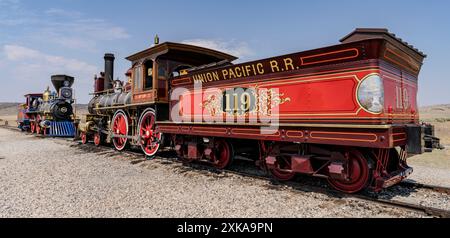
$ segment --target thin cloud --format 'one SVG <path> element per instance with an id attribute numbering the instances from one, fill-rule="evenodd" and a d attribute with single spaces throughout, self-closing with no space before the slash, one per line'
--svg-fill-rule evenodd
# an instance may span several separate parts
<path id="1" fill-rule="evenodd" d="M 253 55 L 254 54 L 246 42 L 238 42 L 235 40 L 225 41 L 221 40 L 209 39 L 188 39 L 190 40 L 186 40 L 182 41 L 182 43 L 208 48 L 216 50 L 233 55 L 241 59 L 241 60 L 249 57 Z"/>
<path id="2" fill-rule="evenodd" d="M 20 2 L 19 0 L 0 0 L 0 7 L 11 7 L 15 8 L 18 7 L 18 6 Z"/>
<path id="3" fill-rule="evenodd" d="M 40 67 L 46 71 L 52 71 L 59 70 L 71 72 L 81 72 L 94 74 L 97 70 L 96 67 L 88 64 L 88 63 L 79 60 L 66 58 L 61 56 L 56 56 L 43 53 L 37 50 L 32 49 L 25 47 L 17 45 L 4 45 L 4 52 L 7 60 L 12 61 L 19 62 L 19 64 L 31 65 L 33 66 Z"/>
<path id="4" fill-rule="evenodd" d="M 113 24 L 103 19 L 93 18 L 85 15 L 81 12 L 57 8 L 51 8 L 41 12 L 29 9 L 18 0 L 0 0 L 0 26 L 17 28 L 21 30 L 25 38 L 32 39 L 47 43 L 52 43 L 67 48 L 80 50 L 86 50 L 91 52 L 96 51 L 97 46 L 103 41 L 119 40 L 126 39 L 131 37 L 125 28 Z"/>
<path id="5" fill-rule="evenodd" d="M 92 79 L 95 73 L 99 71 L 97 67 L 81 60 L 57 55 L 48 54 L 38 50 L 15 44 L 8 44 L 0 48 L 0 67 L 3 78 L 8 78 L 9 80 L 3 81 L 2 94 L 0 94 L 0 100 L 9 101 L 18 101 L 23 99 L 20 97 L 26 93 L 43 91 L 46 87 L 51 85 L 50 80 L 50 76 L 56 74 L 67 74 L 75 77 L 76 81 L 74 86 L 76 91 L 85 93 L 92 90 Z M 81 99 L 85 99 L 83 96 Z"/>
<path id="6" fill-rule="evenodd" d="M 82 13 L 81 13 L 77 11 L 70 11 L 63 9 L 56 8 L 52 8 L 45 11 L 45 14 L 52 16 L 60 16 L 65 17 L 78 18 L 82 16 Z"/>

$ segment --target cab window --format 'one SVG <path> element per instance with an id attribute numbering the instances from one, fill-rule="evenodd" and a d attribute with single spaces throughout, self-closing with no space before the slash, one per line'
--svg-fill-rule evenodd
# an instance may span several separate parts
<path id="1" fill-rule="evenodd" d="M 161 80 L 166 80 L 167 78 L 167 66 L 163 64 L 160 64 L 158 67 L 158 79 Z"/>
<path id="2" fill-rule="evenodd" d="M 139 67 L 135 67 L 133 74 L 134 82 L 134 89 L 138 91 L 141 89 L 141 83 L 142 67 L 138 66 Z"/>
<path id="3" fill-rule="evenodd" d="M 150 60 L 145 63 L 145 72 L 144 70 L 145 75 L 144 90 L 151 89 L 153 88 L 153 62 L 154 61 Z"/>

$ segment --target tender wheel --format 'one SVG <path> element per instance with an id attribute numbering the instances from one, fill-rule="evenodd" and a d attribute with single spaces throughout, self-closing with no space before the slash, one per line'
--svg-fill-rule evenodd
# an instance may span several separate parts
<path id="1" fill-rule="evenodd" d="M 102 137 L 100 133 L 98 132 L 97 131 L 94 135 L 94 145 L 98 147 L 99 146 L 102 144 Z"/>
<path id="2" fill-rule="evenodd" d="M 282 181 L 287 181 L 292 180 L 295 176 L 295 172 L 285 171 L 291 169 L 291 162 L 290 158 L 287 158 L 280 156 L 276 158 L 278 159 L 277 160 L 275 168 L 271 168 L 269 171 L 272 176 L 277 180 Z"/>
<path id="3" fill-rule="evenodd" d="M 86 132 L 81 132 L 80 135 L 81 140 L 82 144 L 87 144 L 88 141 Z"/>
<path id="4" fill-rule="evenodd" d="M 115 147 L 118 151 L 121 151 L 125 149 L 127 145 L 128 139 L 129 138 L 117 137 L 114 136 L 128 136 L 129 129 L 128 118 L 124 111 L 120 110 L 115 113 L 115 114 L 112 121 L 112 127 L 111 127 L 114 134 L 113 141 L 113 143 Z"/>
<path id="5" fill-rule="evenodd" d="M 162 134 L 160 133 L 155 133 L 155 115 L 154 110 L 150 109 L 143 112 L 139 122 L 139 134 L 141 141 L 141 148 L 144 153 L 148 156 L 154 156 L 157 152 L 161 144 Z"/>
<path id="6" fill-rule="evenodd" d="M 219 169 L 224 169 L 230 165 L 232 161 L 233 157 L 233 152 L 232 147 L 226 140 L 222 139 L 219 139 L 214 141 L 214 156 L 215 162 L 213 163 L 214 167 L 218 168 Z"/>
<path id="7" fill-rule="evenodd" d="M 342 180 L 329 178 L 328 181 L 332 187 L 340 191 L 347 193 L 355 193 L 360 191 L 367 187 L 370 180 L 370 171 L 368 162 L 366 158 L 359 151 L 355 150 L 351 150 L 349 153 L 348 169 L 349 169 L 349 180 Z"/>

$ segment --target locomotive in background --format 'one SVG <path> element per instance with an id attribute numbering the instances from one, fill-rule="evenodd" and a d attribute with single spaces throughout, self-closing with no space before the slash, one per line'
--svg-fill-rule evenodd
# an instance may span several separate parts
<path id="1" fill-rule="evenodd" d="M 49 86 L 44 93 L 30 94 L 25 95 L 26 99 L 26 103 L 19 106 L 18 119 L 17 117 L 18 127 L 23 131 L 28 131 L 32 133 L 41 134 L 52 137 L 74 137 L 76 133 L 74 123 L 74 111 L 73 104 L 75 103 L 72 86 L 74 82 L 74 77 L 63 75 L 51 75 L 51 81 L 56 91 L 51 93 Z"/>

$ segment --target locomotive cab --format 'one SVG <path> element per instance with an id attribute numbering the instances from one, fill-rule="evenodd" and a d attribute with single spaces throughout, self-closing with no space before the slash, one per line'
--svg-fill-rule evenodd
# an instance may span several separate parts
<path id="1" fill-rule="evenodd" d="M 229 63 L 237 58 L 227 54 L 213 50 L 195 46 L 169 42 L 158 44 L 148 49 L 127 57 L 132 63 L 132 104 L 141 103 L 150 103 L 161 104 L 168 108 L 169 98 L 169 92 L 173 83 L 187 70 L 196 68 L 204 65 L 222 63 Z M 160 118 L 164 120 L 169 118 Z"/>
<path id="2" fill-rule="evenodd" d="M 26 98 L 26 106 L 27 112 L 33 112 L 38 110 L 38 107 L 42 100 L 43 94 L 29 94 L 25 96 Z"/>
<path id="3" fill-rule="evenodd" d="M 25 103 L 20 105 L 18 109 L 17 120 L 19 130 L 20 129 L 23 131 L 29 131 L 29 130 L 33 131 L 34 127 L 33 129 L 34 118 L 38 110 L 39 105 L 42 101 L 43 94 L 27 94 L 26 96 L 25 94 L 26 101 Z"/>

